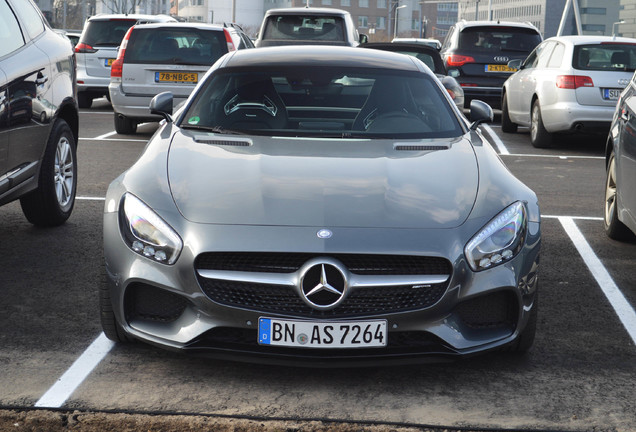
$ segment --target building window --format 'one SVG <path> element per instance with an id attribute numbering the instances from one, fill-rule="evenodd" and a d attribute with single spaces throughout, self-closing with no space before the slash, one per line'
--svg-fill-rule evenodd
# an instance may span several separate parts
<path id="1" fill-rule="evenodd" d="M 369 0 L 359 0 L 359 7 L 362 8 L 368 8 L 369 6 Z"/>
<path id="2" fill-rule="evenodd" d="M 581 8 L 580 11 L 581 14 L 600 15 L 606 15 L 606 8 L 605 8 L 586 7 L 588 8 Z"/>
<path id="3" fill-rule="evenodd" d="M 367 28 L 368 26 L 368 17 L 366 16 L 359 16 L 358 19 L 358 27 L 361 28 Z"/>
<path id="4" fill-rule="evenodd" d="M 345 6 L 350 7 L 351 5 L 351 0 L 340 0 L 341 6 Z"/>
<path id="5" fill-rule="evenodd" d="M 332 0 L 322 0 L 322 5 L 328 6 L 332 5 Z"/>
<path id="6" fill-rule="evenodd" d="M 605 25 L 589 24 L 585 24 L 581 26 L 583 31 L 594 32 L 599 32 L 600 34 L 604 34 L 606 29 Z"/>
<path id="7" fill-rule="evenodd" d="M 377 0 L 377 8 L 380 9 L 385 9 L 387 8 L 387 4 L 386 0 Z"/>
<path id="8" fill-rule="evenodd" d="M 386 27 L 386 23 L 385 25 L 386 19 L 386 17 L 376 17 L 376 29 L 385 29 Z"/>

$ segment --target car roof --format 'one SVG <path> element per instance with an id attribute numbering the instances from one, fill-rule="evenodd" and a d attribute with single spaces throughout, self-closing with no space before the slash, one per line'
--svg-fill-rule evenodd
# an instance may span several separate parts
<path id="1" fill-rule="evenodd" d="M 234 51 L 227 59 L 223 67 L 278 67 L 301 66 L 324 66 L 368 68 L 409 71 L 420 71 L 415 61 L 409 56 L 386 51 L 371 49 L 360 49 L 356 47 L 299 45 L 272 47 Z"/>
<path id="2" fill-rule="evenodd" d="M 504 21 L 467 21 L 463 20 L 458 22 L 458 25 L 463 28 L 474 27 L 490 27 L 494 26 L 507 27 L 513 27 L 526 28 L 533 29 L 539 31 L 532 23 L 528 22 Z"/>
<path id="3" fill-rule="evenodd" d="M 433 60 L 436 68 L 435 72 L 445 75 L 446 73 L 441 55 L 438 49 L 426 44 L 411 42 L 369 42 L 358 46 L 358 48 L 368 48 L 396 52 L 394 51 L 406 50 L 415 52 L 428 54 Z"/>
<path id="4" fill-rule="evenodd" d="M 88 21 L 102 20 L 121 19 L 144 20 L 156 21 L 173 22 L 177 22 L 177 20 L 169 15 L 165 15 L 159 14 L 160 15 L 138 14 L 98 14 L 92 16 L 88 18 Z"/>
<path id="5" fill-rule="evenodd" d="M 574 45 L 591 44 L 603 42 L 630 43 L 636 44 L 636 39 L 624 37 L 603 36 L 595 35 L 569 35 L 567 36 L 558 36 L 552 37 L 545 40 L 555 40 L 567 43 Z"/>
<path id="6" fill-rule="evenodd" d="M 226 27 L 221 24 L 195 23 L 197 22 L 155 22 L 153 23 L 147 23 L 139 24 L 135 25 L 135 29 L 163 28 L 169 27 L 170 28 L 195 28 L 209 30 L 221 30 Z"/>
<path id="7" fill-rule="evenodd" d="M 266 12 L 266 15 L 332 15 L 351 15 L 348 11 L 340 9 L 331 8 L 301 7 L 297 7 L 295 8 L 287 8 L 271 9 Z"/>

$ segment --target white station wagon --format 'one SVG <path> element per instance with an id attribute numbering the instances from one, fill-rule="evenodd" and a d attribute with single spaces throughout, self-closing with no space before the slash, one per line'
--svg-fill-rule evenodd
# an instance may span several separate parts
<path id="1" fill-rule="evenodd" d="M 541 43 L 523 62 L 511 61 L 508 66 L 520 68 L 504 84 L 502 99 L 502 131 L 514 133 L 519 125 L 530 127 L 531 144 L 536 147 L 549 147 L 555 133 L 582 132 L 607 134 L 619 95 L 629 82 L 636 68 L 636 39 L 605 36 L 563 36 L 550 38 Z"/>

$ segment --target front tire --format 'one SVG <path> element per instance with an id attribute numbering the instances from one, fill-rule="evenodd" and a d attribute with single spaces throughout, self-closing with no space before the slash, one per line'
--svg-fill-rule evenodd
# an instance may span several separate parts
<path id="1" fill-rule="evenodd" d="M 40 170 L 38 188 L 20 199 L 22 210 L 28 221 L 37 226 L 47 227 L 60 225 L 66 221 L 70 216 L 74 206 L 77 184 L 76 143 L 75 138 L 69 126 L 64 120 L 58 119 L 53 126 L 47 145 Z"/>
<path id="2" fill-rule="evenodd" d="M 518 129 L 518 125 L 512 122 L 509 116 L 509 113 L 507 100 L 507 96 L 508 95 L 504 94 L 502 102 L 502 108 L 501 127 L 502 131 L 506 133 L 516 133 Z"/>
<path id="3" fill-rule="evenodd" d="M 137 129 L 137 123 L 133 120 L 120 114 L 116 113 L 114 115 L 114 123 L 115 129 L 118 134 L 126 135 L 135 134 Z"/>
<path id="4" fill-rule="evenodd" d="M 537 289 L 534 300 L 533 308 L 529 317 L 526 325 L 522 332 L 520 333 L 511 349 L 512 352 L 520 354 L 524 354 L 529 351 L 533 344 L 535 339 L 538 316 L 538 308 L 539 310 L 538 298 L 539 294 Z"/>
<path id="5" fill-rule="evenodd" d="M 634 239 L 634 236 L 628 228 L 618 219 L 617 198 L 616 169 L 614 150 L 611 152 L 607 167 L 606 176 L 605 198 L 604 211 L 604 226 L 606 234 L 612 239 L 622 241 Z"/>
<path id="6" fill-rule="evenodd" d="M 532 106 L 530 131 L 531 143 L 535 148 L 546 148 L 551 146 L 553 137 L 545 128 L 542 118 L 540 105 L 538 100 L 535 100 Z"/>

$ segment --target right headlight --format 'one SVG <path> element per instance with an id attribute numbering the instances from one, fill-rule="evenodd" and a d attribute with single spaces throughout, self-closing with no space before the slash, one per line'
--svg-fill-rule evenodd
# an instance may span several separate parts
<path id="1" fill-rule="evenodd" d="M 522 248 L 526 237 L 527 229 L 527 218 L 525 206 L 520 202 L 515 202 L 495 217 L 466 244 L 464 252 L 468 263 L 472 270 L 481 271 L 498 265 L 510 260 L 516 256 Z"/>
<path id="2" fill-rule="evenodd" d="M 126 193 L 123 197 L 120 206 L 119 213 L 120 229 L 125 242 L 131 250 L 151 260 L 165 264 L 173 264 L 178 257 L 183 246 L 183 242 L 177 233 L 159 216 L 153 210 L 132 194 Z"/>

